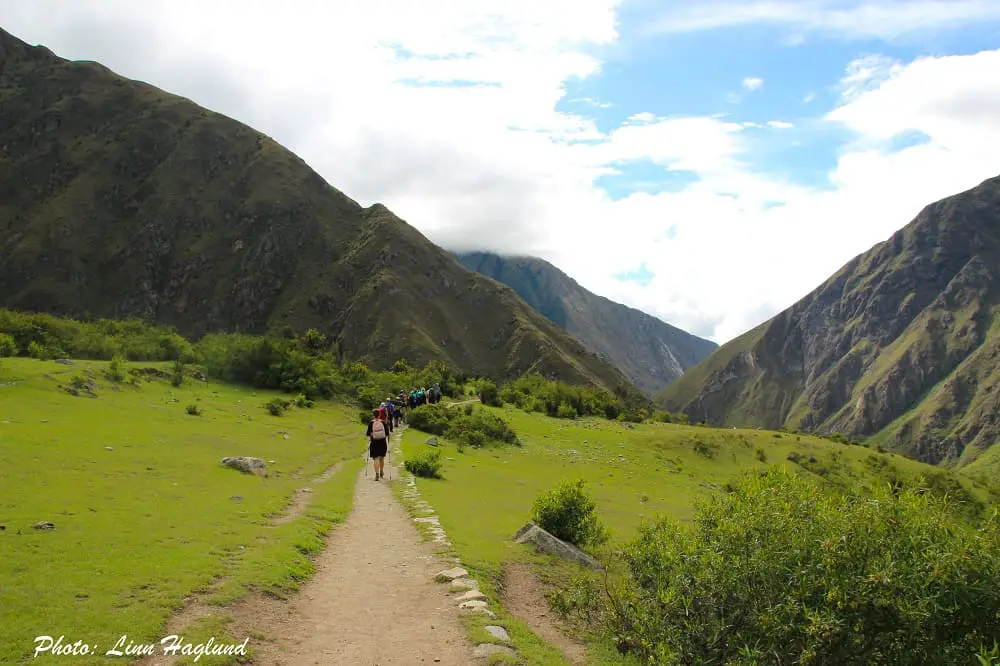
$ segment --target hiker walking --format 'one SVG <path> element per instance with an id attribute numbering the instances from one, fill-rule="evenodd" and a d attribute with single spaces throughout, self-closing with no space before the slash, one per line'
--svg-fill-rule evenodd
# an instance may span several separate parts
<path id="1" fill-rule="evenodd" d="M 389 410 L 386 402 L 383 401 L 379 406 L 378 411 L 378 418 L 384 422 L 387 428 L 389 435 L 392 431 L 392 423 L 391 425 Z"/>
<path id="2" fill-rule="evenodd" d="M 375 478 L 376 481 L 382 478 L 384 474 L 384 463 L 388 448 L 388 426 L 386 422 L 380 418 L 380 409 L 373 409 L 372 418 L 368 424 L 366 436 L 369 440 L 369 452 L 370 458 L 374 460 Z"/>

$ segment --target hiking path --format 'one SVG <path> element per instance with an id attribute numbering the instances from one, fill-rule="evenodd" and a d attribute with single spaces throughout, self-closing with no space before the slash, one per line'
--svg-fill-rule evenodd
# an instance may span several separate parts
<path id="1" fill-rule="evenodd" d="M 345 522 L 333 529 L 324 551 L 316 558 L 317 572 L 286 605 L 285 612 L 259 618 L 254 628 L 271 640 L 256 643 L 255 663 L 283 666 L 334 664 L 369 666 L 392 664 L 427 664 L 460 665 L 478 662 L 459 622 L 457 607 L 446 586 L 435 582 L 435 574 L 451 566 L 435 554 L 430 543 L 423 541 L 411 517 L 393 495 L 388 478 L 375 481 L 371 461 L 366 472 L 361 470 L 354 494 L 354 507 Z M 392 479 L 400 479 L 402 471 L 391 455 L 385 467 Z M 398 452 L 402 429 L 394 430 L 390 446 Z"/>

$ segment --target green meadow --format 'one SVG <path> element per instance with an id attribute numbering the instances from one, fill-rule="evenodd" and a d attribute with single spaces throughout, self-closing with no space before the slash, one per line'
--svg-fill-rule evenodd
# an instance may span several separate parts
<path id="1" fill-rule="evenodd" d="M 882 454 L 862 446 L 836 443 L 826 439 L 792 433 L 745 429 L 721 429 L 665 423 L 629 424 L 597 418 L 557 419 L 508 407 L 485 407 L 506 419 L 519 436 L 522 446 L 464 447 L 461 453 L 451 441 L 439 436 L 436 448 L 427 444 L 430 435 L 409 427 L 403 437 L 404 456 L 411 457 L 435 448 L 442 451 L 442 479 L 417 478 L 420 495 L 433 506 L 462 563 L 479 578 L 485 592 L 496 598 L 505 562 L 530 562 L 542 577 L 555 585 L 568 580 L 576 566 L 534 554 L 530 548 L 512 542 L 513 534 L 529 521 L 534 498 L 565 480 L 584 479 L 586 492 L 595 500 L 603 522 L 610 528 L 612 549 L 634 538 L 641 523 L 665 515 L 684 521 L 692 517 L 698 500 L 723 491 L 746 470 L 780 465 L 845 488 L 864 481 L 905 482 L 924 476 L 938 489 L 982 501 L 990 498 L 990 491 L 981 483 L 893 454 Z M 535 664 L 565 664 L 564 658 L 529 634 L 522 623 L 502 612 L 500 619 L 510 631 L 516 645 Z M 590 657 L 593 664 L 626 664 L 609 646 L 592 645 Z M 473 633 L 487 620 L 469 619 Z"/>
<path id="2" fill-rule="evenodd" d="M 81 361 L 68 365 L 31 359 L 3 359 L 0 368 L 0 526 L 0 664 L 31 662 L 36 636 L 64 637 L 64 645 L 81 640 L 99 656 L 52 658 L 74 664 L 124 663 L 102 655 L 124 634 L 135 643 L 159 641 L 167 619 L 193 592 L 202 591 L 208 603 L 226 604 L 255 589 L 282 596 L 293 590 L 314 570 L 309 555 L 322 549 L 325 534 L 348 513 L 363 446 L 354 410 L 322 401 L 272 417 L 263 405 L 278 394 L 187 378 L 179 388 L 151 373 L 137 383 L 116 386 L 103 375 L 108 363 Z M 289 505 L 295 493 L 340 460 L 346 463 L 329 481 L 315 485 L 307 510 L 291 521 L 274 521 Z M 225 456 L 254 456 L 268 461 L 268 478 L 244 474 L 219 464 Z M 95 382 L 94 395 L 67 393 L 75 378 Z M 129 368 L 167 370 L 171 364 L 131 363 Z M 35 530 L 34 524 L 51 521 L 55 529 Z M 192 404 L 201 415 L 187 413 Z"/>

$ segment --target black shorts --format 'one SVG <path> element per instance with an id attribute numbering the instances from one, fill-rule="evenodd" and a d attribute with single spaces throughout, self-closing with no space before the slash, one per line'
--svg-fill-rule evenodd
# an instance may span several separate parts
<path id="1" fill-rule="evenodd" d="M 370 458 L 376 458 L 385 457 L 387 452 L 387 440 L 385 439 L 380 440 L 372 439 L 370 445 Z"/>

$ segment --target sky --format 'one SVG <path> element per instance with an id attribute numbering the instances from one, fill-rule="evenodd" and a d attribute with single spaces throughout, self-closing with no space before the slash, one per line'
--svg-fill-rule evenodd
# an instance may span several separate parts
<path id="1" fill-rule="evenodd" d="M 803 298 L 851 258 L 891 236 L 928 204 L 1000 174 L 1000 2 L 992 0 L 370 0 L 238 0 L 0 0 L 0 27 L 32 44 L 44 44 L 64 58 L 98 61 L 122 75 L 145 81 L 251 125 L 294 151 L 337 188 L 366 207 L 380 201 L 442 248 L 537 256 L 552 262 L 584 287 L 722 344 Z"/>

